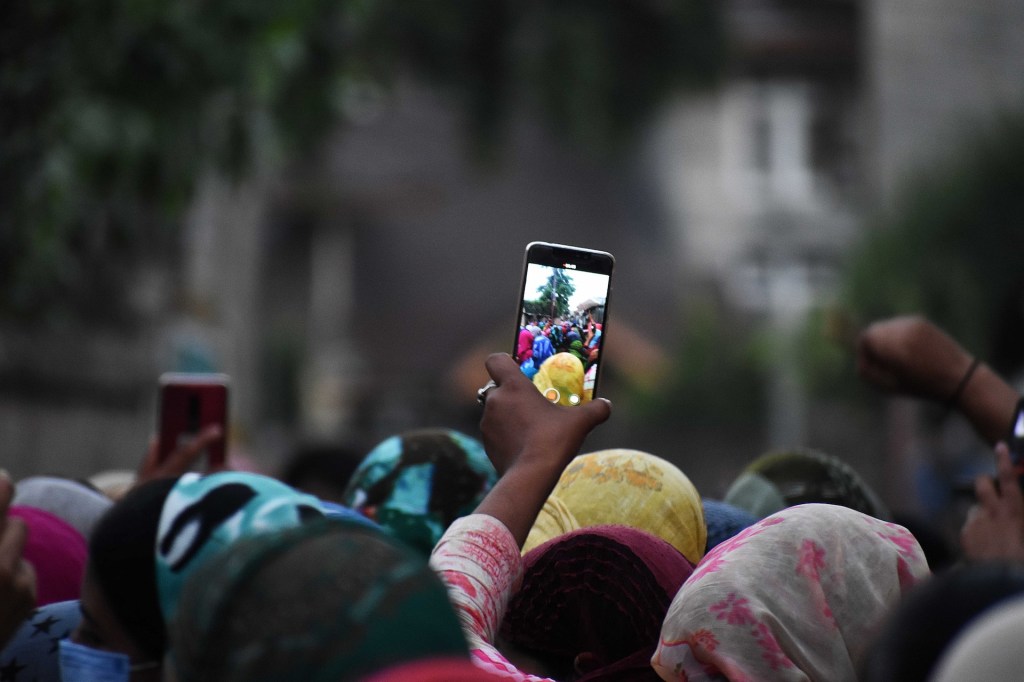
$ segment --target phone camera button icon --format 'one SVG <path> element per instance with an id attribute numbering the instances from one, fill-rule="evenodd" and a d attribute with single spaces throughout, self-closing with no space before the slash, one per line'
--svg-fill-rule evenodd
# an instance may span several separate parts
<path id="1" fill-rule="evenodd" d="M 558 402 L 560 398 L 560 392 L 555 388 L 548 388 L 544 393 L 545 398 L 554 403 Z"/>
<path id="2" fill-rule="evenodd" d="M 569 403 L 572 405 L 579 405 L 581 400 L 579 395 L 575 394 L 570 394 L 569 399 Z"/>

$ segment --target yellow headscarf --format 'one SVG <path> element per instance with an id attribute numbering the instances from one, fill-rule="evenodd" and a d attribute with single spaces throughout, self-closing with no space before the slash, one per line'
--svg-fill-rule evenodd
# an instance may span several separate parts
<path id="1" fill-rule="evenodd" d="M 663 539 L 674 546 L 695 566 L 704 554 L 707 532 L 701 497 L 692 482 L 674 465 L 656 456 L 636 450 L 610 449 L 578 456 L 566 467 L 533 528 L 524 548 L 524 553 L 547 540 L 574 529 L 607 524 L 626 525 L 646 531 Z"/>
<path id="2" fill-rule="evenodd" d="M 553 493 L 545 502 L 543 507 L 530 531 L 522 550 L 524 555 L 534 548 L 555 537 L 577 530 L 581 527 L 571 512 Z"/>

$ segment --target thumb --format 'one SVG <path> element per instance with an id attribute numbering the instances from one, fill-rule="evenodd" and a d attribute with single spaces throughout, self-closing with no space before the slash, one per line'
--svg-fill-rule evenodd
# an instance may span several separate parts
<path id="1" fill-rule="evenodd" d="M 597 398 L 583 405 L 580 409 L 584 411 L 592 426 L 596 426 L 606 421 L 611 416 L 612 405 L 610 401 L 604 398 Z"/>

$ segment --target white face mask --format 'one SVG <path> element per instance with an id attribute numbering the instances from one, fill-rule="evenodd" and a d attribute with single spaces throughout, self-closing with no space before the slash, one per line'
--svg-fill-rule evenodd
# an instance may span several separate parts
<path id="1" fill-rule="evenodd" d="M 152 669 L 161 666 L 161 661 L 152 661 L 133 665 L 126 654 L 95 649 L 65 639 L 59 642 L 59 655 L 62 682 L 127 682 L 133 672 Z"/>

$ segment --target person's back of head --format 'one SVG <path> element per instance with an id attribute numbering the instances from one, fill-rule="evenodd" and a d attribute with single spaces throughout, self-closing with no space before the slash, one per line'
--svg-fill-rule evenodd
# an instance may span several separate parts
<path id="1" fill-rule="evenodd" d="M 497 474 L 479 441 L 457 431 L 449 429 L 421 429 L 386 438 L 366 455 L 353 475 L 343 497 L 343 502 L 385 528 L 393 535 L 428 556 L 447 527 L 456 519 L 472 512 L 497 480 Z"/>
<path id="2" fill-rule="evenodd" d="M 354 447 L 324 444 L 306 446 L 296 451 L 281 469 L 280 480 L 298 490 L 314 495 L 320 499 L 340 503 L 344 503 L 344 492 L 351 478 L 362 458 L 359 450 Z"/>
<path id="3" fill-rule="evenodd" d="M 810 449 L 798 448 L 765 453 L 749 464 L 731 486 L 724 498 L 725 502 L 747 510 L 759 518 L 763 518 L 784 508 L 809 503 L 823 503 L 843 506 L 883 520 L 890 520 L 890 512 L 877 494 L 852 467 L 838 457 Z"/>
<path id="4" fill-rule="evenodd" d="M 180 477 L 155 480 L 134 488 L 101 518 L 90 540 L 88 566 L 82 590 L 82 612 L 92 614 L 75 633 L 74 642 L 95 649 L 131 655 L 133 664 L 161 662 L 167 647 L 166 623 L 175 610 L 181 587 L 189 574 L 239 538 L 279 528 L 299 525 L 309 518 L 323 518 L 316 498 L 301 494 L 275 479 L 250 473 L 224 472 L 203 476 L 191 472 Z"/>
<path id="5" fill-rule="evenodd" d="M 622 526 L 604 525 L 580 529 L 553 539 L 525 555 L 522 586 L 511 598 L 501 632 L 503 645 L 540 663 L 544 671 L 560 679 L 601 680 L 658 679 L 650 665 L 664 616 L 675 593 L 693 570 L 692 565 L 678 550 L 664 540 L 639 529 Z"/>
<path id="6" fill-rule="evenodd" d="M 149 658 L 158 659 L 162 657 L 166 646 L 166 631 L 159 603 L 155 562 L 155 549 L 159 521 L 164 502 L 177 481 L 171 478 L 153 481 L 133 489 L 100 519 L 90 540 L 86 581 L 94 582 L 118 624 Z M 89 608 L 88 599 L 83 597 L 83 607 Z"/>
<path id="7" fill-rule="evenodd" d="M 553 537 L 550 532 L 610 524 L 638 528 L 667 541 L 693 564 L 698 563 L 706 550 L 707 530 L 702 500 L 695 486 L 680 469 L 667 460 L 642 451 L 620 448 L 582 454 L 574 458 L 563 471 L 524 546 L 527 552 Z M 547 515 L 556 508 L 564 519 L 558 523 L 550 524 Z"/>
<path id="8" fill-rule="evenodd" d="M 241 540 L 200 568 L 185 584 L 176 616 L 170 627 L 171 658 L 179 682 L 275 680 L 333 681 L 354 680 L 404 661 L 450 655 L 468 657 L 468 648 L 442 582 L 416 553 L 372 529 L 335 521 L 325 521 Z"/>
<path id="9" fill-rule="evenodd" d="M 709 669 L 729 680 L 755 680 L 762 682 L 802 679 L 852 682 L 877 629 L 907 590 L 930 575 L 921 549 L 911 534 L 901 527 L 839 505 L 807 504 L 783 509 L 720 544 L 707 555 L 677 593 L 666 616 L 652 665 L 667 679 L 712 679 Z"/>
<path id="10" fill-rule="evenodd" d="M 929 679 L 940 657 L 954 639 L 978 617 L 991 608 L 1015 596 L 1024 594 L 1024 567 L 1012 564 L 994 563 L 961 566 L 924 582 L 909 593 L 891 615 L 875 641 L 866 660 L 862 677 L 864 682 L 923 682 Z"/>
<path id="11" fill-rule="evenodd" d="M 1004 682 L 1021 678 L 1021 633 L 1024 629 L 1024 598 L 1018 596 L 993 608 L 973 622 L 957 637 L 937 664 L 930 682 L 960 682 L 967 679 L 973 682 Z"/>
<path id="12" fill-rule="evenodd" d="M 26 506 L 45 510 L 61 518 L 72 526 L 88 541 L 98 521 L 112 505 L 112 501 L 98 490 L 86 483 L 71 479 L 51 476 L 34 476 L 19 480 L 12 503 L 16 506 Z"/>

